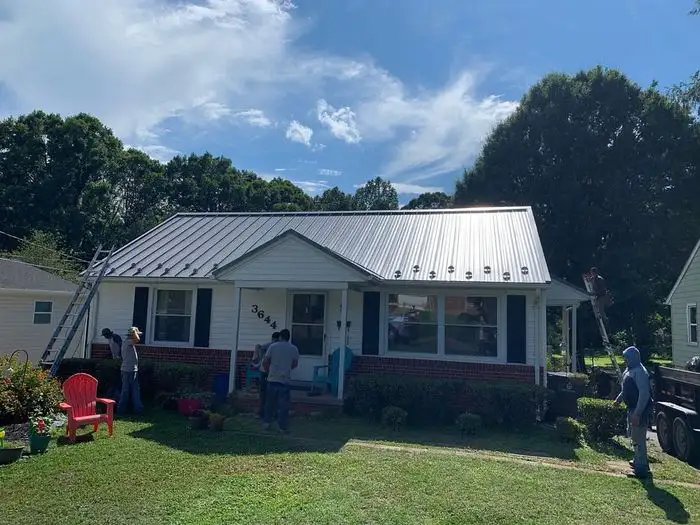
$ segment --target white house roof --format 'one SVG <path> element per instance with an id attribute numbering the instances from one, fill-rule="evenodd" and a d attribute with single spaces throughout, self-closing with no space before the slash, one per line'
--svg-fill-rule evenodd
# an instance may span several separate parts
<path id="1" fill-rule="evenodd" d="M 76 285 L 55 275 L 45 271 L 30 264 L 20 261 L 0 258 L 0 289 L 23 290 L 49 291 L 60 292 L 74 292 L 76 289 Z"/>
<path id="2" fill-rule="evenodd" d="M 177 214 L 114 253 L 107 274 L 107 278 L 214 278 L 217 270 L 269 245 L 281 236 L 291 233 L 308 241 L 311 249 L 318 248 L 377 279 L 401 281 L 543 284 L 551 281 L 531 207 L 503 208 L 471 208 L 467 209 L 355 212 L 239 213 L 185 213 Z"/>
<path id="3" fill-rule="evenodd" d="M 700 249 L 700 239 L 694 247 L 683 268 L 680 273 L 671 290 L 665 302 L 666 305 L 670 305 L 672 298 L 681 282 L 688 270 L 693 260 Z"/>

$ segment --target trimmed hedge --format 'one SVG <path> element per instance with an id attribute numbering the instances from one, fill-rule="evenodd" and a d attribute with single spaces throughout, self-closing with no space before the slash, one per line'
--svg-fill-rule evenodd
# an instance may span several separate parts
<path id="1" fill-rule="evenodd" d="M 579 398 L 578 402 L 579 416 L 580 421 L 585 425 L 587 437 L 596 441 L 606 441 L 618 435 L 626 435 L 627 421 L 626 408 L 623 406 L 616 407 L 612 400 L 589 398 Z"/>
<path id="2" fill-rule="evenodd" d="M 555 426 L 557 434 L 561 441 L 578 444 L 582 443 L 585 429 L 585 425 L 570 417 L 557 417 Z"/>
<path id="3" fill-rule="evenodd" d="M 510 382 L 487 383 L 458 380 L 441 380 L 382 374 L 372 374 L 351 377 L 348 384 L 348 396 L 345 409 L 352 414 L 376 420 L 380 420 L 383 407 L 395 406 L 407 411 L 407 423 L 411 425 L 433 424 L 440 425 L 453 425 L 458 415 L 468 412 L 481 416 L 483 423 L 488 426 L 501 426 L 509 428 L 518 428 L 533 424 L 544 409 L 547 392 L 544 388 L 529 384 Z"/>
<path id="4" fill-rule="evenodd" d="M 153 401 L 159 393 L 172 393 L 184 390 L 196 390 L 207 391 L 211 389 L 211 375 L 214 371 L 211 367 L 196 365 L 166 362 L 143 359 L 139 361 L 139 380 L 142 398 L 146 401 Z M 98 386 L 99 394 L 103 396 L 121 388 L 120 360 L 108 359 L 82 359 L 73 358 L 62 360 L 56 377 L 62 381 L 76 373 L 82 372 L 87 373 L 98 379 Z"/>

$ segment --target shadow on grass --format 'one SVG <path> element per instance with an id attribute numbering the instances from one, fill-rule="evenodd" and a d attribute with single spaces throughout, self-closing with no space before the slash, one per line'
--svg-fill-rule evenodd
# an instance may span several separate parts
<path id="1" fill-rule="evenodd" d="M 588 444 L 590 448 L 599 453 L 622 460 L 629 461 L 633 459 L 634 453 L 630 448 L 626 447 L 617 441 L 609 441 L 605 442 L 592 442 Z M 659 463 L 658 459 L 648 455 L 648 460 L 649 464 Z"/>
<path id="2" fill-rule="evenodd" d="M 655 505 L 665 512 L 667 520 L 683 524 L 690 522 L 690 515 L 680 500 L 664 489 L 655 485 L 651 476 L 641 482 L 647 493 L 647 498 Z"/>

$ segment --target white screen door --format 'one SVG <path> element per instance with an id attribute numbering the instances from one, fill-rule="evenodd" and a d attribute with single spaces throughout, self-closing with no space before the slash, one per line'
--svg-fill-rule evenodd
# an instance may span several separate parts
<path id="1" fill-rule="evenodd" d="M 314 366 L 325 364 L 325 333 L 326 297 L 325 293 L 292 293 L 291 298 L 291 317 L 290 322 L 292 343 L 298 347 L 300 355 L 299 367 L 292 374 L 293 379 L 307 381 L 312 379 Z"/>

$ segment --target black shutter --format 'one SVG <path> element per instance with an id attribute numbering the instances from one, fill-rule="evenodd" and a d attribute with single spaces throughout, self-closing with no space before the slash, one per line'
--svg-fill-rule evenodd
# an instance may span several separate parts
<path id="1" fill-rule="evenodd" d="M 380 292 L 364 292 L 363 297 L 363 317 L 362 350 L 362 355 L 379 355 L 380 316 Z"/>
<path id="2" fill-rule="evenodd" d="M 210 328 L 211 320 L 212 288 L 199 288 L 197 291 L 197 296 L 195 317 L 194 338 L 194 347 L 209 347 Z"/>
<path id="3" fill-rule="evenodd" d="M 526 351 L 527 328 L 526 321 L 526 296 L 520 295 L 507 295 L 507 363 L 520 363 L 525 364 L 527 356 Z"/>
<path id="4" fill-rule="evenodd" d="M 132 320 L 132 326 L 138 327 L 143 332 L 142 343 L 145 343 L 146 339 L 148 315 L 149 287 L 136 287 L 134 295 L 133 315 Z"/>

